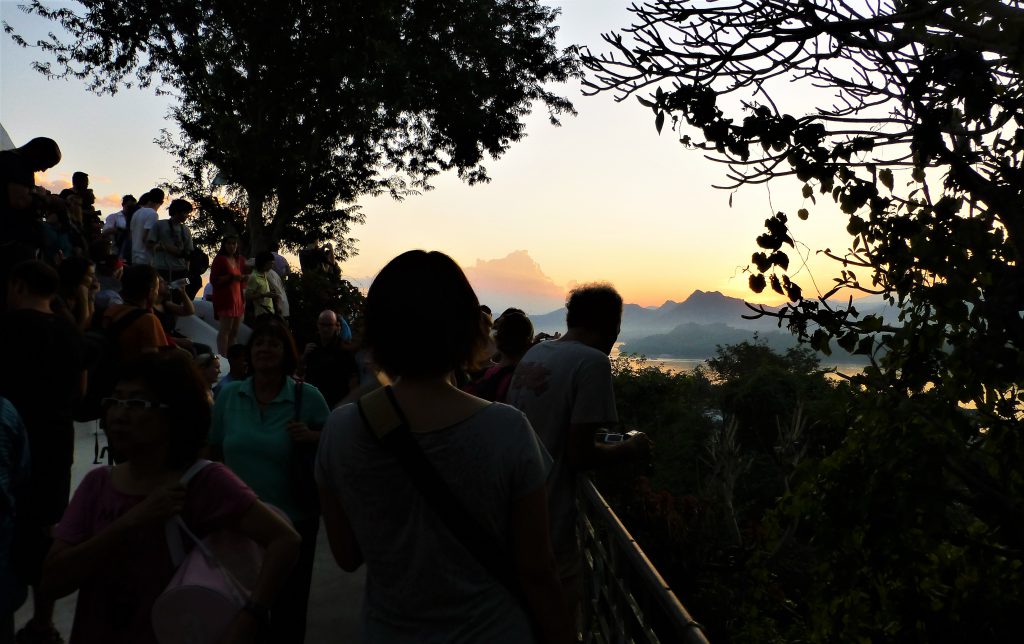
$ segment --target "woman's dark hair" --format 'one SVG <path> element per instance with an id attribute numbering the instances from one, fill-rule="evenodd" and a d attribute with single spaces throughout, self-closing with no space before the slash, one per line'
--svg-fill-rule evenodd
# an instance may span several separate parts
<path id="1" fill-rule="evenodd" d="M 92 261 L 83 257 L 73 256 L 65 259 L 61 262 L 57 269 L 60 281 L 60 290 L 66 297 L 75 294 L 75 293 L 88 271 L 88 269 L 94 265 Z"/>
<path id="2" fill-rule="evenodd" d="M 486 343 L 478 300 L 462 269 L 448 255 L 435 251 L 412 250 L 400 255 L 387 264 L 375 278 L 369 290 L 365 307 L 365 339 L 373 354 L 375 362 L 391 377 L 435 377 L 460 369 L 476 360 Z"/>
<path id="3" fill-rule="evenodd" d="M 128 382 L 139 383 L 152 392 L 158 402 L 169 406 L 162 413 L 166 414 L 170 426 L 167 465 L 176 468 L 184 468 L 195 462 L 206 444 L 212 416 L 208 387 L 189 357 L 182 352 L 176 351 L 167 353 L 145 354 L 121 368 L 118 382 Z"/>
<path id="4" fill-rule="evenodd" d="M 252 349 L 257 339 L 264 337 L 272 337 L 281 341 L 284 347 L 284 357 L 283 372 L 287 375 L 293 374 L 298 366 L 298 352 L 292 335 L 283 320 L 275 316 L 267 315 L 257 319 L 246 347 L 246 357 L 252 370 Z"/>
<path id="5" fill-rule="evenodd" d="M 530 348 L 534 335 L 534 331 L 532 323 L 526 315 L 519 310 L 510 312 L 506 311 L 495 323 L 495 341 L 497 349 L 505 356 L 519 358 Z"/>
<path id="6" fill-rule="evenodd" d="M 226 245 L 229 241 L 233 240 L 237 242 L 239 241 L 239 237 L 234 234 L 227 234 L 222 238 L 220 246 L 218 250 L 217 255 L 226 255 Z"/>

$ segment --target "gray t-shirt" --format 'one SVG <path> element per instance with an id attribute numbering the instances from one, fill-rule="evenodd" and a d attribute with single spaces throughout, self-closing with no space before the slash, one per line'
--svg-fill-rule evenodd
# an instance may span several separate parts
<path id="1" fill-rule="evenodd" d="M 160 270 L 183 273 L 180 277 L 184 277 L 184 273 L 188 270 L 188 255 L 194 248 L 192 238 L 189 230 L 185 224 L 180 224 L 169 219 L 155 221 L 148 236 L 156 243 L 156 249 L 153 255 L 153 266 Z M 166 252 L 166 247 L 174 247 L 184 255 L 176 256 Z"/>
<path id="2" fill-rule="evenodd" d="M 362 422 L 356 405 L 348 404 L 333 411 L 322 433 L 316 466 L 317 480 L 334 491 L 349 519 L 368 567 L 364 609 L 364 642 L 488 642 L 514 644 L 534 642 L 526 614 L 515 599 L 467 551 L 420 496 L 402 466 L 379 445 Z M 552 461 L 522 413 L 506 405 L 494 403 L 458 424 L 440 430 L 413 434 L 425 455 L 461 502 L 483 528 L 509 551 L 509 522 L 513 501 L 544 486 Z"/>
<path id="3" fill-rule="evenodd" d="M 507 402 L 523 412 L 554 460 L 548 487 L 552 541 L 559 567 L 559 574 L 564 578 L 578 573 L 580 564 L 576 534 L 576 472 L 568 466 L 566 454 L 569 425 L 574 424 L 616 424 L 617 419 L 610 363 L 607 355 L 585 344 L 574 341 L 557 340 L 539 343 L 528 351 L 517 366 L 507 396 Z"/>

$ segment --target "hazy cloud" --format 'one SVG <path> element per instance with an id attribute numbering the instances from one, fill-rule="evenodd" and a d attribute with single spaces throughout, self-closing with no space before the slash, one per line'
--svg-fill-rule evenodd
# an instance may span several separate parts
<path id="1" fill-rule="evenodd" d="M 489 305 L 496 315 L 506 308 L 515 306 L 529 313 L 546 313 L 563 306 L 566 288 L 557 284 L 545 274 L 539 265 L 526 250 L 517 250 L 502 258 L 486 260 L 478 259 L 475 265 L 464 267 L 468 278 L 476 291 L 481 303 Z"/>

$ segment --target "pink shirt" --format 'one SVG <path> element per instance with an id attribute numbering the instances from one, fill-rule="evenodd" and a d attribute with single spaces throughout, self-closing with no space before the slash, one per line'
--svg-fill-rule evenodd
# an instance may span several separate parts
<path id="1" fill-rule="evenodd" d="M 168 584 L 174 572 L 162 524 L 157 524 L 137 531 L 128 537 L 114 557 L 104 563 L 97 574 L 83 583 L 79 590 L 70 644 L 100 642 L 112 644 L 156 643 L 151 625 L 150 612 L 155 600 Z M 187 489 L 182 516 L 186 524 L 200 537 L 225 526 L 246 511 L 258 497 L 223 464 L 211 463 L 194 476 Z M 100 532 L 145 498 L 121 493 L 112 486 L 110 467 L 100 467 L 91 471 L 78 488 L 54 533 L 55 539 L 74 545 L 84 542 Z"/>

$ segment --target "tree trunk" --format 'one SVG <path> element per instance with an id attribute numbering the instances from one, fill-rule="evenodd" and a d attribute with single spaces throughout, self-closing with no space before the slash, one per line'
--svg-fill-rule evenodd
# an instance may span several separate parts
<path id="1" fill-rule="evenodd" d="M 242 251 L 248 257 L 254 256 L 256 252 L 265 249 L 267 244 L 265 223 L 263 217 L 264 206 L 266 198 L 264 194 L 258 191 L 246 188 L 249 206 L 246 221 L 246 230 L 245 237 L 242 241 Z"/>

